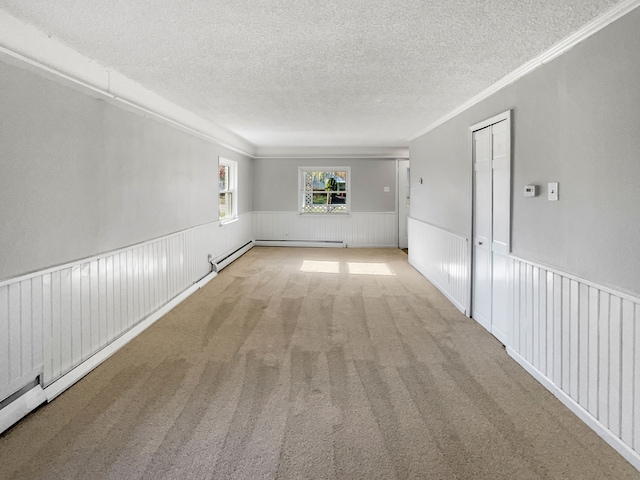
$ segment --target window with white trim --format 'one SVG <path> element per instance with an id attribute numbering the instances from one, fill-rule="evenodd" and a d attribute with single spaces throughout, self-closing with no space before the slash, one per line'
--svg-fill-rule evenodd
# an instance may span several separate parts
<path id="1" fill-rule="evenodd" d="M 325 167 L 299 167 L 299 210 L 301 214 L 348 214 L 350 210 L 350 167 L 333 167 L 329 169 Z"/>
<path id="2" fill-rule="evenodd" d="M 230 221 L 237 218 L 237 162 L 229 160 L 219 157 L 219 220 L 223 223 Z"/>

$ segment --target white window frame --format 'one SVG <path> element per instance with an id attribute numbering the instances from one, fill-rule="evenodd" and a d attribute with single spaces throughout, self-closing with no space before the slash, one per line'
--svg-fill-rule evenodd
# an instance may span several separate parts
<path id="1" fill-rule="evenodd" d="M 218 183 L 218 217 L 221 225 L 237 220 L 238 216 L 238 206 L 237 183 L 238 171 L 237 162 L 219 156 L 218 161 L 218 175 L 217 179 Z M 220 217 L 220 194 L 226 194 L 230 196 L 231 202 L 231 212 L 230 216 Z M 220 189 L 220 167 L 223 166 L 228 167 L 228 172 L 229 178 L 227 182 L 227 189 L 225 190 Z"/>
<path id="2" fill-rule="evenodd" d="M 351 200 L 351 190 L 350 186 L 351 178 L 351 168 L 347 166 L 315 166 L 305 167 L 298 166 L 298 211 L 300 215 L 309 215 L 313 216 L 318 215 L 329 215 L 333 216 L 340 215 L 348 215 L 352 212 L 350 206 Z M 346 206 L 346 211 L 344 212 L 327 211 L 321 212 L 308 212 L 304 211 L 305 199 L 305 174 L 308 172 L 333 172 L 342 171 L 346 172 L 346 179 L 345 186 L 346 200 L 345 204 L 340 204 Z"/>

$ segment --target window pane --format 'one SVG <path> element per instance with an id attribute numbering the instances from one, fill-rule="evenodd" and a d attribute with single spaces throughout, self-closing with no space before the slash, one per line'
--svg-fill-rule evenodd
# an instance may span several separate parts
<path id="1" fill-rule="evenodd" d="M 229 192 L 225 193 L 219 193 L 219 218 L 222 219 L 232 216 L 232 194 Z"/>
<path id="2" fill-rule="evenodd" d="M 326 204 L 327 202 L 327 194 L 325 193 L 313 193 L 313 203 L 314 205 L 321 204 Z"/>
<path id="3" fill-rule="evenodd" d="M 219 190 L 222 191 L 228 190 L 229 174 L 229 166 L 225 165 L 220 165 L 219 168 Z"/>
<path id="4" fill-rule="evenodd" d="M 338 192 L 336 193 L 331 193 L 330 202 L 328 202 L 334 205 L 346 205 L 347 194 L 342 192 Z"/>

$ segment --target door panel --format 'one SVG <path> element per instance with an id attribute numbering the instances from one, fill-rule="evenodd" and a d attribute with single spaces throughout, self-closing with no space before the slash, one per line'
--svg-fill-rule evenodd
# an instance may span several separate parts
<path id="1" fill-rule="evenodd" d="M 484 327 L 489 330 L 491 329 L 491 312 L 492 308 L 491 301 L 492 297 L 491 290 L 491 253 L 489 249 L 476 244 L 474 247 L 474 268 L 473 303 L 473 318 L 477 321 Z"/>
<path id="2" fill-rule="evenodd" d="M 493 190 L 492 200 L 493 206 L 493 241 L 508 247 L 510 236 L 510 145 L 508 121 L 502 121 L 491 126 L 492 134 L 492 162 L 493 180 L 492 184 Z"/>
<path id="3" fill-rule="evenodd" d="M 506 247 L 509 243 L 510 231 L 509 205 L 510 199 L 510 183 L 509 172 L 506 168 L 502 168 L 494 162 L 493 171 L 493 179 L 492 184 L 493 188 L 492 197 L 493 216 L 492 235 L 492 241 Z"/>
<path id="4" fill-rule="evenodd" d="M 510 137 L 509 139 L 510 131 L 507 120 L 504 120 L 491 126 L 493 135 L 493 159 L 495 160 L 510 156 Z"/>
<path id="5" fill-rule="evenodd" d="M 476 240 L 480 239 L 486 242 L 485 245 L 488 249 L 491 238 L 492 225 L 491 218 L 491 172 L 489 162 L 484 162 L 476 166 L 475 173 L 475 188 L 476 192 L 475 199 L 476 210 L 474 215 L 475 231 L 475 236 Z"/>
<path id="6" fill-rule="evenodd" d="M 493 335 L 500 340 L 503 344 L 508 345 L 508 335 L 509 331 L 508 314 L 509 297 L 508 284 L 508 255 L 499 255 L 494 251 L 492 257 L 492 309 L 491 326 L 490 330 Z"/>

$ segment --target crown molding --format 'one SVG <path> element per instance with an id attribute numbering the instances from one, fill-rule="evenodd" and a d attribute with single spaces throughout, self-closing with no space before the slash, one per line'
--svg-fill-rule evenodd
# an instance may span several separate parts
<path id="1" fill-rule="evenodd" d="M 103 66 L 36 28 L 0 10 L 0 60 L 36 73 L 42 76 L 130 111 L 152 117 L 223 147 L 246 156 L 253 157 L 255 146 L 245 139 L 231 131 L 199 116 L 169 101 L 118 72 Z"/>
<path id="2" fill-rule="evenodd" d="M 280 158 L 313 159 L 332 159 L 361 158 L 403 159 L 409 158 L 409 151 L 408 147 L 369 147 L 365 146 L 357 147 L 317 147 L 257 147 L 254 156 L 259 159 Z"/>
<path id="3" fill-rule="evenodd" d="M 451 119 L 484 100 L 538 68 L 550 62 L 568 51 L 607 26 L 640 6 L 640 0 L 624 0 L 608 11 L 586 24 L 582 28 L 560 41 L 549 49 L 505 76 L 497 82 L 427 127 L 408 137 L 407 141 L 412 141 L 436 128 Z"/>

